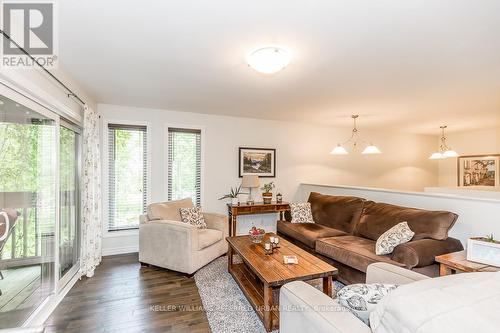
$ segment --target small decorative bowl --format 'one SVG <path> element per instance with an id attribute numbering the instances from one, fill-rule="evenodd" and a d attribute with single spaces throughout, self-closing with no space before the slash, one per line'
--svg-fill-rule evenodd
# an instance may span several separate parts
<path id="1" fill-rule="evenodd" d="M 261 243 L 264 237 L 265 233 L 257 234 L 253 234 L 249 233 L 249 235 L 253 243 Z"/>

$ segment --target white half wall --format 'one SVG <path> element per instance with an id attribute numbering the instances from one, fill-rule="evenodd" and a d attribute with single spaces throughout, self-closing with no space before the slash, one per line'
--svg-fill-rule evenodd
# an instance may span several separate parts
<path id="1" fill-rule="evenodd" d="M 437 186 L 437 163 L 427 160 L 428 154 L 435 148 L 436 136 L 370 131 L 361 131 L 362 137 L 371 140 L 383 151 L 382 155 L 364 156 L 359 151 L 347 156 L 333 156 L 328 154 L 338 141 L 346 140 L 351 134 L 351 128 L 337 128 L 299 123 L 181 112 L 113 105 L 99 104 L 98 110 L 102 116 L 103 125 L 108 120 L 145 123 L 149 123 L 148 133 L 151 145 L 150 188 L 150 202 L 166 201 L 165 128 L 167 125 L 197 127 L 204 128 L 203 143 L 204 147 L 202 205 L 205 211 L 226 213 L 225 203 L 217 199 L 228 191 L 230 187 L 238 186 L 242 180 L 238 176 L 238 147 L 277 148 L 277 170 L 275 179 L 261 179 L 261 183 L 274 180 L 278 190 L 284 194 L 284 200 L 289 201 L 295 198 L 300 182 L 311 182 L 332 183 L 422 191 L 425 186 Z M 116 254 L 123 250 L 137 248 L 138 241 L 137 233 L 123 236 L 113 232 L 105 236 L 103 247 L 104 254 Z M 264 215 L 246 216 L 239 219 L 237 232 L 242 235 L 254 224 L 270 231 L 275 231 L 277 215 Z M 103 187 L 105 190 L 106 168 L 103 168 Z M 103 203 L 105 219 L 107 203 Z M 107 136 L 103 127 L 103 138 Z M 106 147 L 103 141 L 102 148 Z"/>
<path id="2" fill-rule="evenodd" d="M 410 207 L 432 210 L 443 210 L 453 212 L 460 216 L 448 235 L 452 237 L 458 238 L 465 247 L 469 237 L 480 236 L 485 236 L 492 233 L 496 237 L 500 237 L 500 222 L 497 217 L 500 216 L 500 199 L 470 197 L 448 194 L 439 194 L 405 191 L 398 191 L 386 189 L 342 186 L 319 185 L 312 184 L 301 184 L 298 199 L 303 200 L 307 200 L 309 193 L 313 191 L 333 195 L 341 195 L 356 196 L 375 201 Z"/>

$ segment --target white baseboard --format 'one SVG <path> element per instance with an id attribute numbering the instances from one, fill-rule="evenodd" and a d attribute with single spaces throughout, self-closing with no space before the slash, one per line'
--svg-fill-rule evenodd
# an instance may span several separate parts
<path id="1" fill-rule="evenodd" d="M 123 247 L 117 247 L 104 249 L 102 250 L 102 254 L 103 256 L 107 256 L 121 254 L 134 253 L 139 251 L 139 250 L 138 246 L 127 246 Z"/>

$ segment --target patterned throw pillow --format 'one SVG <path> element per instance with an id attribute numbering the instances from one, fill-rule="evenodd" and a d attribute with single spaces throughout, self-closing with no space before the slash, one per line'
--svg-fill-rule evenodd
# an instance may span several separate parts
<path id="1" fill-rule="evenodd" d="M 377 255 L 389 254 L 393 252 L 394 248 L 399 245 L 410 241 L 415 234 L 413 231 L 411 231 L 407 223 L 408 222 L 401 222 L 391 228 L 385 232 L 378 238 L 376 242 L 375 251 Z"/>
<path id="2" fill-rule="evenodd" d="M 396 289 L 399 285 L 391 284 L 384 284 L 377 283 L 373 284 L 355 284 L 347 286 L 338 291 L 337 296 L 340 304 L 346 308 L 367 325 L 370 326 L 369 319 L 370 313 L 375 307 L 379 301 L 392 290 Z"/>
<path id="3" fill-rule="evenodd" d="M 195 207 L 191 208 L 181 208 L 179 209 L 181 217 L 181 221 L 185 223 L 188 223 L 198 228 L 199 229 L 206 229 L 207 227 L 206 223 L 204 219 L 203 214 L 201 210 L 201 207 Z"/>
<path id="4" fill-rule="evenodd" d="M 290 203 L 291 218 L 291 223 L 314 223 L 313 217 L 312 216 L 311 207 L 310 203 L 306 202 L 308 203 Z"/>

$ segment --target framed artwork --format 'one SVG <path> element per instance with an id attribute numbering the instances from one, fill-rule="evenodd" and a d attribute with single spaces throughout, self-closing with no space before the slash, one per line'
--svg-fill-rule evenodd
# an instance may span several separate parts
<path id="1" fill-rule="evenodd" d="M 276 173 L 276 149 L 258 148 L 249 148 L 239 147 L 239 176 L 240 178 L 246 175 L 256 175 L 260 177 L 275 177 Z"/>
<path id="2" fill-rule="evenodd" d="M 462 156 L 458 158 L 458 186 L 465 187 L 491 187 L 500 186 L 500 155 L 479 155 L 475 156 Z"/>

